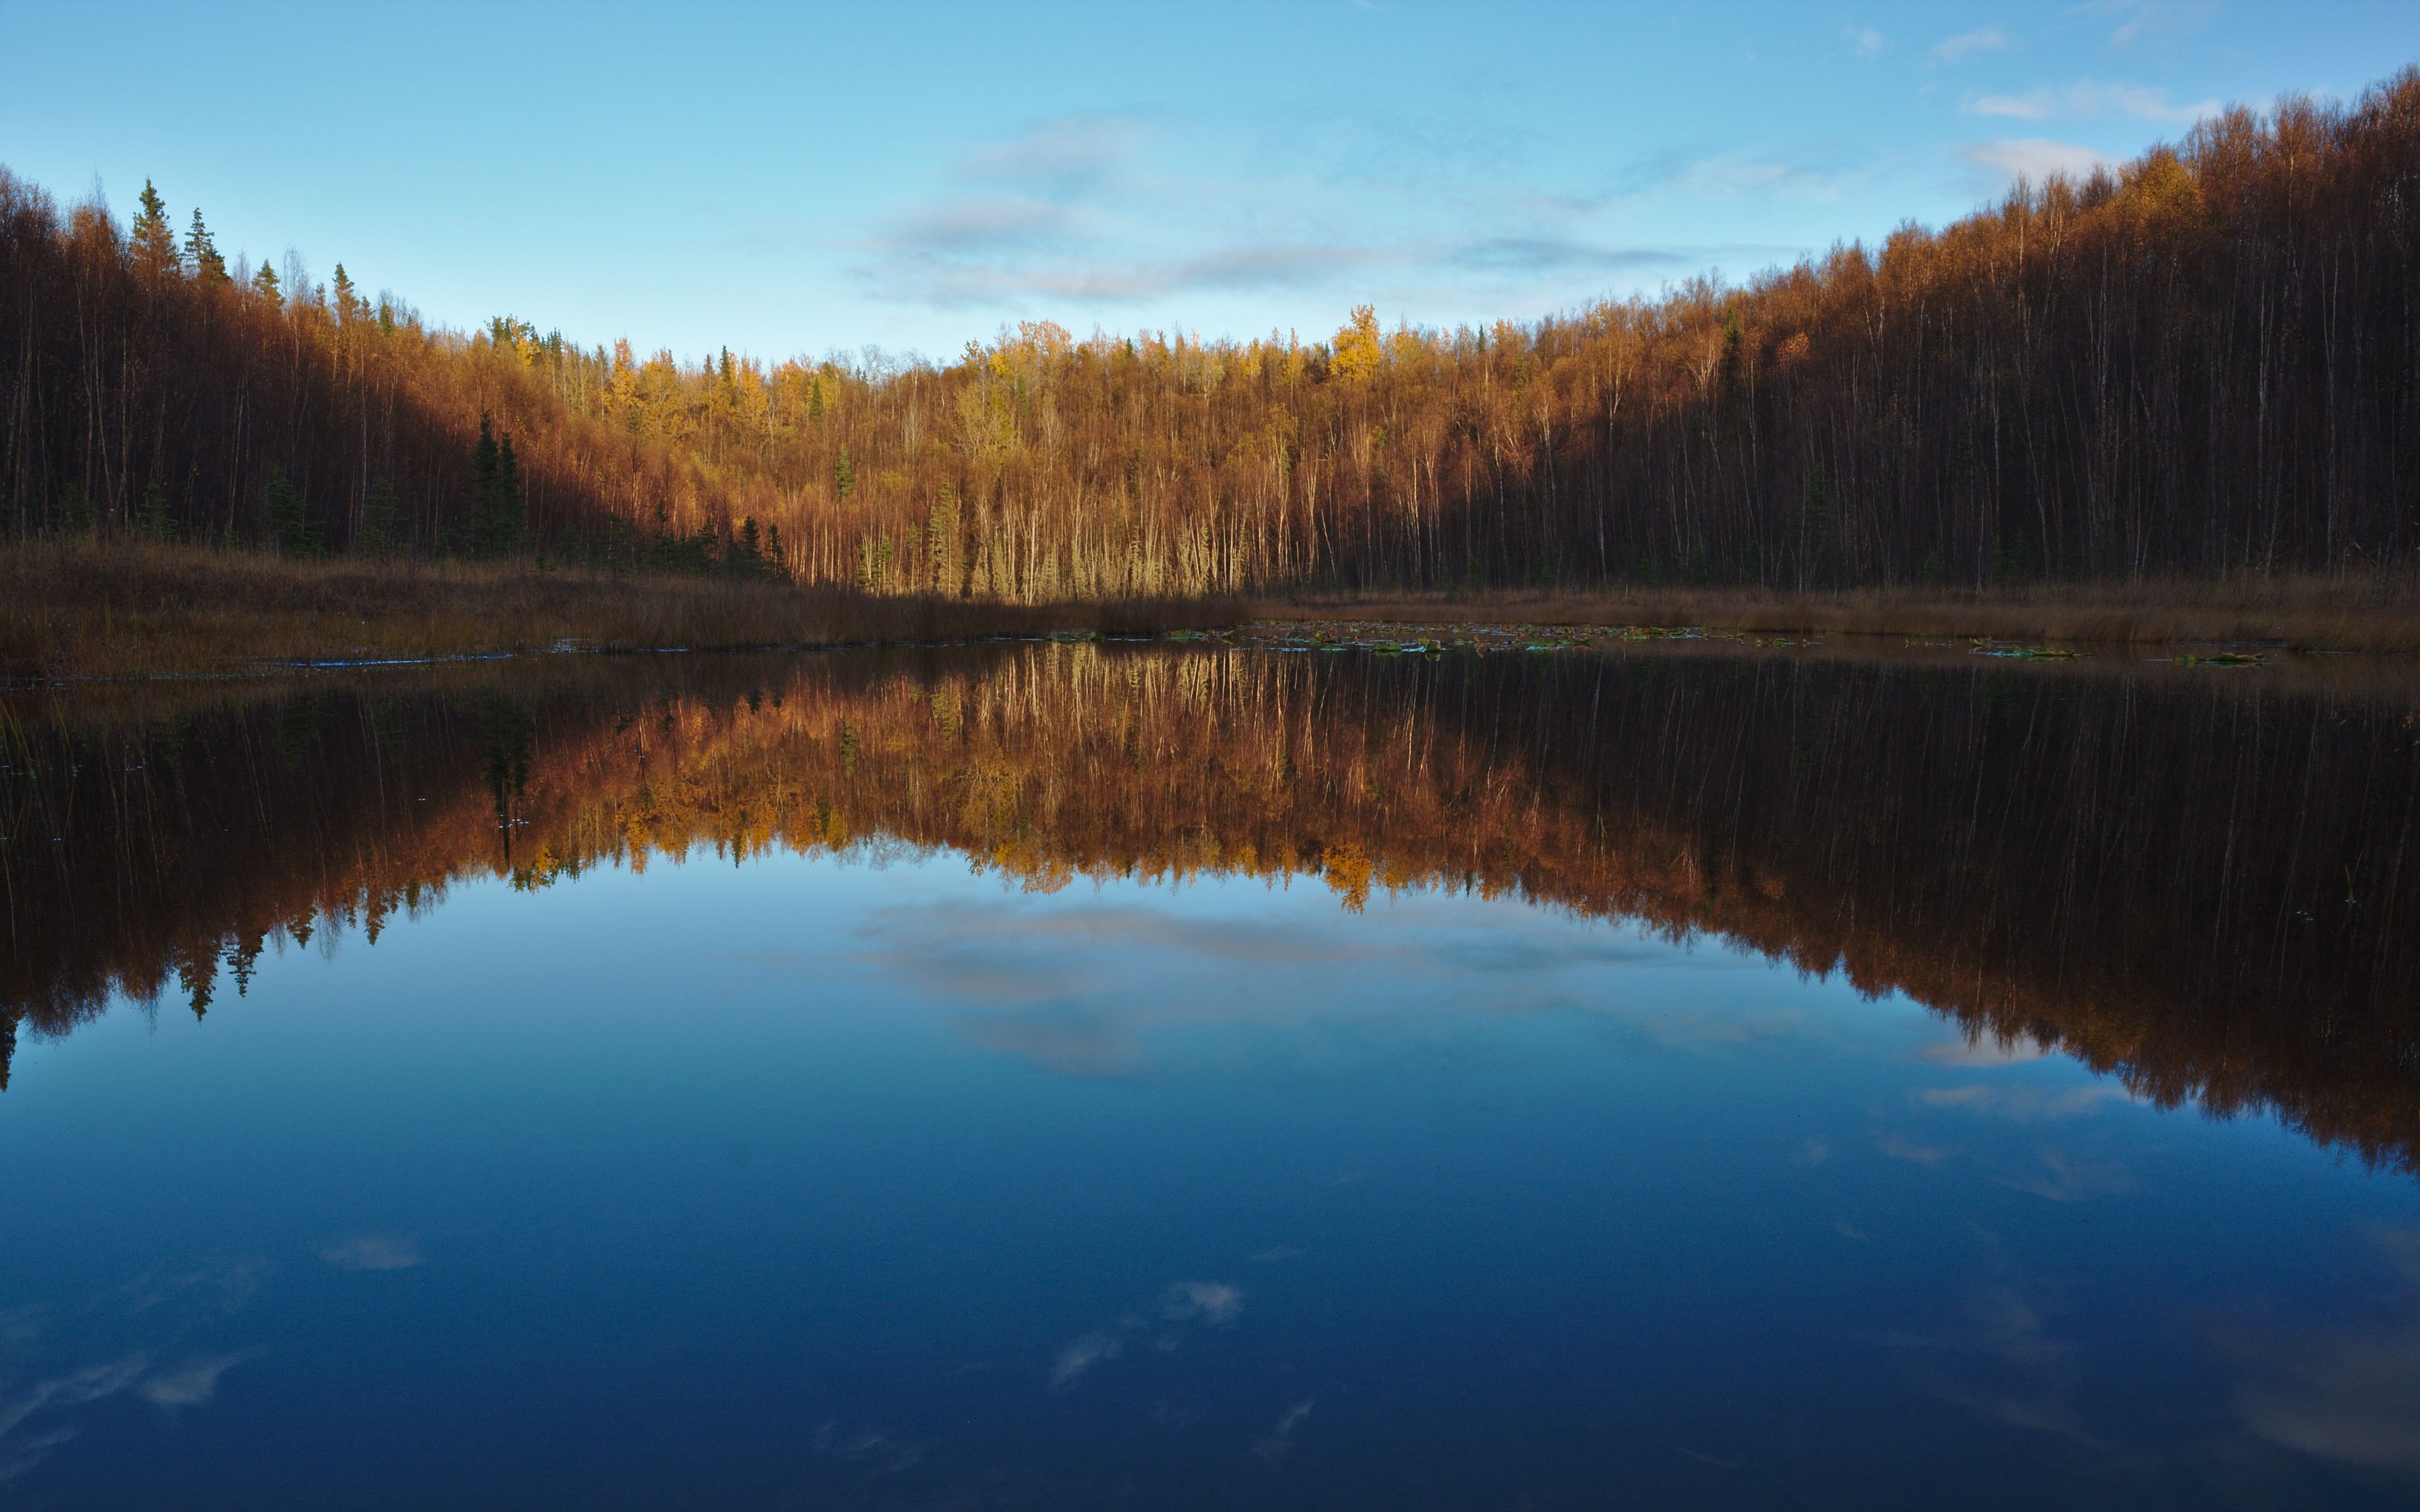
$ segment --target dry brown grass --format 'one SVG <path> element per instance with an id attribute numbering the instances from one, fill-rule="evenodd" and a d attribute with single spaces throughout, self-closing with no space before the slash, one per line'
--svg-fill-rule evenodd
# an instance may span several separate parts
<path id="1" fill-rule="evenodd" d="M 1768 633 L 1987 638 L 2046 642 L 2139 644 L 2188 641 L 2275 642 L 2313 651 L 2420 652 L 2420 585 L 2409 578 L 2299 576 L 2122 584 L 2050 584 L 1985 591 L 1864 590 L 1788 595 L 1720 589 L 1646 589 L 1603 594 L 1506 594 L 1463 597 L 1422 595 L 1268 599 L 1251 605 L 1255 617 L 1266 619 L 1624 625 L 1699 625 Z"/>
<path id="2" fill-rule="evenodd" d="M 284 561 L 259 554 L 141 544 L 44 542 L 0 546 L 0 675 L 10 677 L 122 677 L 227 672 L 277 664 L 436 658 L 528 652 L 569 644 L 603 650 L 758 648 L 926 642 L 1074 630 L 1137 632 L 1233 625 L 1241 606 L 1218 600 L 1133 600 L 1098 604 L 1016 605 L 990 601 L 889 596 L 761 582 L 593 574 L 461 563 Z"/>

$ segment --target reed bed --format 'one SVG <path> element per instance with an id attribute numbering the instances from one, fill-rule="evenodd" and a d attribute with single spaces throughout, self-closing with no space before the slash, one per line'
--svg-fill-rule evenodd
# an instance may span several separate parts
<path id="1" fill-rule="evenodd" d="M 1140 633 L 1235 625 L 1244 615 L 1236 601 L 1200 599 L 1024 605 L 972 598 L 886 595 L 760 580 L 625 575 L 464 563 L 282 560 L 266 554 L 142 543 L 41 541 L 0 546 L 0 673 L 14 679 L 211 674 L 297 664 L 434 659 L 574 648 L 610 651 L 752 649 L 875 643 L 923 643 L 1057 632 Z"/>

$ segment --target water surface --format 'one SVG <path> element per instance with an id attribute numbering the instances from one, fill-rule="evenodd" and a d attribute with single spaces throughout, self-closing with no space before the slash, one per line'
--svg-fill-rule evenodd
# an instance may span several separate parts
<path id="1" fill-rule="evenodd" d="M 10 703 L 0 791 L 8 1061 L 0 1104 L 0 1500 L 27 1506 L 1698 1506 L 2409 1504 L 2420 1480 L 2420 1057 L 2412 1034 L 2420 728 L 2380 682 L 1673 654 L 1405 657 L 1056 644 L 794 658 L 574 659 L 267 687 L 90 690 Z"/>

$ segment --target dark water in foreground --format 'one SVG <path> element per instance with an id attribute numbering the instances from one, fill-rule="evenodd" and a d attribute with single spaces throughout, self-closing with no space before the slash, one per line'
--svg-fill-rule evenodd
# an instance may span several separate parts
<path id="1" fill-rule="evenodd" d="M 1035 646 L 795 659 L 565 660 L 262 688 L 114 689 L 6 704 L 0 779 L 8 1064 L 0 1114 L 0 1504 L 31 1507 L 795 1507 L 2395 1506 L 2420 1495 L 2420 733 L 2411 699 L 2257 672 L 1905 666 L 1686 656 L 1394 658 L 1140 646 Z"/>

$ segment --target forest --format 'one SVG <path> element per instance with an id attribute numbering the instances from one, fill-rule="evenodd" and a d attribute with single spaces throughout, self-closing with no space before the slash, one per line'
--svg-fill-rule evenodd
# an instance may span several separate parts
<path id="1" fill-rule="evenodd" d="M 152 185 L 124 224 L 98 201 L 67 206 L 0 171 L 0 536 L 167 540 L 296 556 L 459 557 L 787 579 L 867 592 L 1031 603 L 1306 591 L 1370 594 L 1699 584 L 1776 592 L 2412 571 L 2420 526 L 2420 69 L 2407 69 L 2346 105 L 2288 99 L 2266 114 L 2232 109 L 2115 171 L 2030 184 L 1938 231 L 1913 226 L 1732 285 L 1702 277 L 1664 293 L 1487 329 L 1388 328 L 1364 305 L 1324 342 L 1202 340 L 1179 331 L 1085 337 L 1032 321 L 949 363 L 788 360 L 581 347 L 513 315 L 469 332 L 433 327 L 405 301 L 303 269 L 229 267 L 197 208 L 181 230 Z"/>

